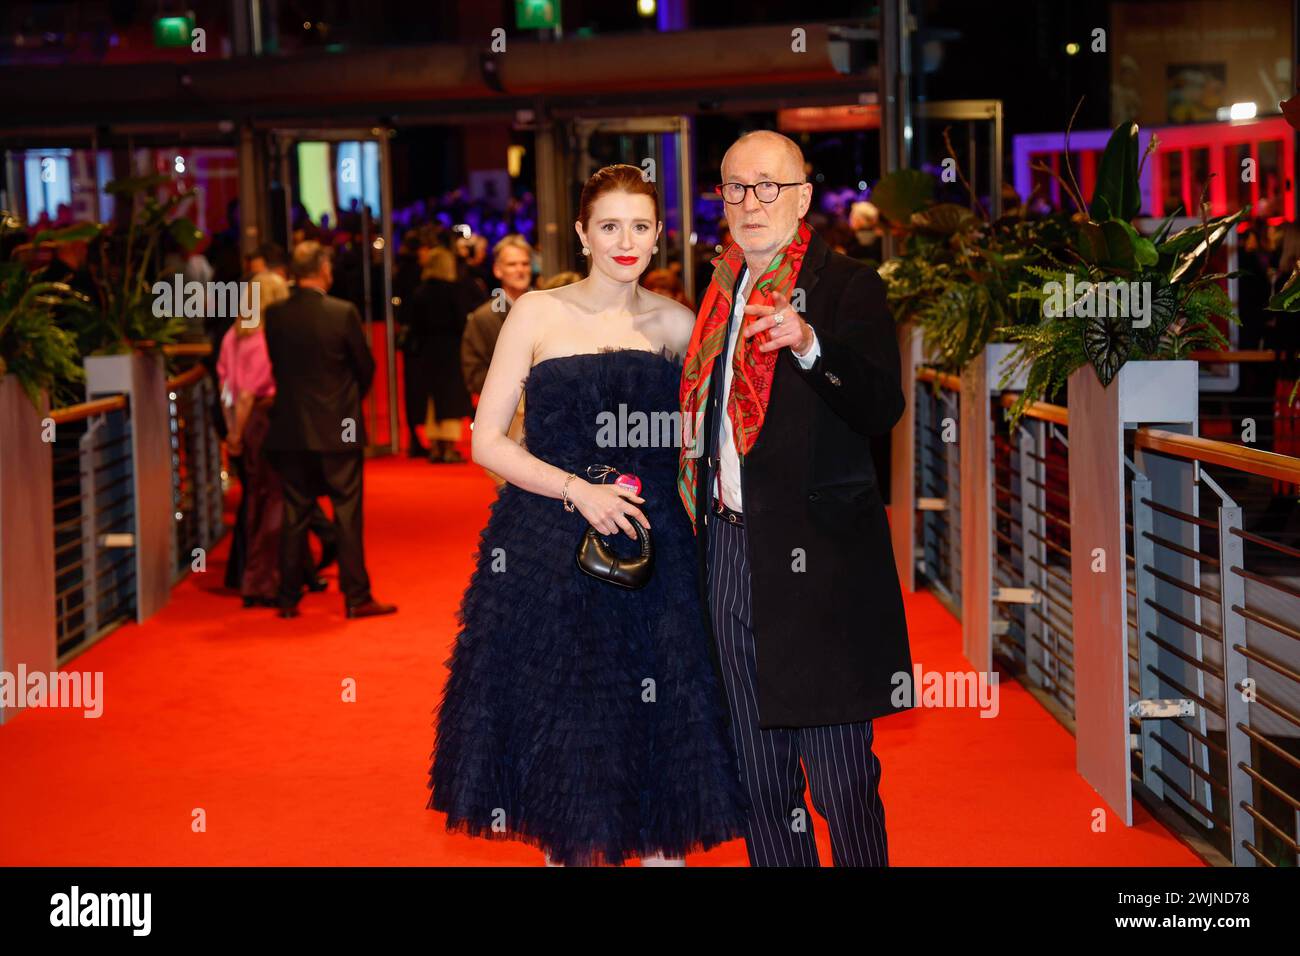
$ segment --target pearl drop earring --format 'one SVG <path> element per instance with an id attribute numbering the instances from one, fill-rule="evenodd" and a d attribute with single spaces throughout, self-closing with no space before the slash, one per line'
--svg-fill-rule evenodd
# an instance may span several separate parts
<path id="1" fill-rule="evenodd" d="M 584 245 L 582 249 L 582 253 L 585 257 L 590 255 L 590 249 Z"/>
<path id="2" fill-rule="evenodd" d="M 652 253 L 653 254 L 657 254 L 659 250 L 657 244 L 653 246 Z"/>

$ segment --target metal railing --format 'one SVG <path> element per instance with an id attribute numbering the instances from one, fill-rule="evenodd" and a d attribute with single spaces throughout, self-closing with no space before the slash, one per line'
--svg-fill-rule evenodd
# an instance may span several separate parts
<path id="1" fill-rule="evenodd" d="M 215 414 L 216 390 L 215 384 L 202 365 L 197 365 L 167 381 L 171 432 L 173 501 L 176 521 L 172 555 L 173 581 L 178 580 L 191 570 L 196 560 L 219 539 L 222 533 L 223 477 L 220 444 L 211 422 Z"/>
<path id="2" fill-rule="evenodd" d="M 123 622 L 136 616 L 137 605 L 136 514 L 132 408 L 127 395 L 115 395 L 50 412 L 55 428 L 52 452 L 56 647 L 60 663 L 81 652 Z M 224 532 L 222 519 L 224 475 L 215 425 L 215 383 L 201 364 L 168 378 L 174 524 L 171 567 L 173 583 L 192 568 L 197 549 L 208 550 Z M 192 349 L 174 354 L 190 356 L 202 354 Z"/>
<path id="3" fill-rule="evenodd" d="M 1300 481 L 1300 460 L 1246 447 L 1154 429 L 1138 429 L 1133 444 L 1154 467 L 1170 461 L 1190 463 L 1196 476 L 1189 509 L 1186 494 L 1137 472 L 1131 486 L 1134 605 L 1136 619 L 1130 622 L 1131 659 L 1130 707 L 1134 770 L 1152 796 L 1174 809 L 1201 837 L 1235 865 L 1295 866 L 1300 862 L 1300 565 L 1300 551 L 1273 540 L 1273 528 L 1246 529 L 1243 509 L 1212 475 L 1232 471 L 1262 480 Z"/>
<path id="4" fill-rule="evenodd" d="M 134 527 L 135 517 L 130 402 L 122 395 L 50 412 L 56 428 L 52 451 L 56 621 L 56 648 L 61 663 L 134 614 L 136 597 Z"/>
<path id="5" fill-rule="evenodd" d="M 917 570 L 956 615 L 960 617 L 961 597 L 961 524 L 959 431 L 960 427 L 960 378 L 920 367 L 916 373 L 915 406 L 915 499 L 918 515 L 916 523 Z"/>
<path id="6" fill-rule="evenodd" d="M 1075 700 L 1073 647 L 1067 409 L 1040 402 L 1030 406 L 1014 431 L 1009 429 L 1004 413 L 1017 396 L 1008 393 L 992 404 L 993 506 L 993 646 L 1003 660 L 1068 725 L 1073 721 Z"/>
<path id="7" fill-rule="evenodd" d="M 1124 483 L 1129 735 L 1132 789 L 1164 823 L 1179 831 L 1207 859 L 1230 865 L 1300 865 L 1300 550 L 1276 507 L 1280 489 L 1300 487 L 1300 459 L 1241 445 L 1147 426 L 1123 430 L 1128 481 Z M 988 480 L 990 607 L 976 608 L 968 594 L 966 615 L 988 614 L 993 654 L 1069 731 L 1076 732 L 1069 412 L 1061 406 L 1035 402 L 1011 430 L 1003 413 L 1018 397 L 1007 392 L 990 402 L 988 470 L 960 460 L 961 379 L 923 367 L 916 369 L 914 489 L 916 567 L 931 590 L 961 617 L 961 499 L 979 500 L 963 482 Z M 965 542 L 969 561 L 980 562 L 981 542 Z M 1244 489 L 1241 498 L 1224 489 Z"/>

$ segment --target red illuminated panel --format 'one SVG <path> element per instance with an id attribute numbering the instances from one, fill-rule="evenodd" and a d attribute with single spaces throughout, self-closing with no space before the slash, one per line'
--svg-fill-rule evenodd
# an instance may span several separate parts
<path id="1" fill-rule="evenodd" d="M 781 109 L 777 113 L 778 129 L 783 132 L 817 132 L 841 130 L 858 130 L 880 128 L 880 109 L 878 105 L 867 105 L 845 105 Z"/>
<path id="2" fill-rule="evenodd" d="M 1249 202 L 1253 215 L 1290 218 L 1295 208 L 1295 185 L 1291 174 L 1295 161 L 1295 133 L 1281 116 L 1249 122 L 1201 124 L 1160 128 L 1154 132 L 1159 140 L 1153 167 L 1152 193 L 1156 216 L 1171 214 L 1180 202 L 1186 215 L 1198 215 L 1201 194 L 1206 194 L 1212 215 L 1223 215 Z"/>

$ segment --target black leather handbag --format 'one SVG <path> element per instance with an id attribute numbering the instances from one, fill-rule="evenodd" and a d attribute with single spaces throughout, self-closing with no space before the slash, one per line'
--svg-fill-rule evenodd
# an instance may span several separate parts
<path id="1" fill-rule="evenodd" d="M 643 587 L 651 580 L 654 559 L 652 538 L 649 530 L 635 519 L 630 519 L 637 534 L 640 546 L 638 555 L 626 558 L 616 555 L 593 526 L 589 525 L 578 545 L 576 556 L 578 567 L 591 576 L 626 589 L 638 589 Z"/>
<path id="2" fill-rule="evenodd" d="M 628 589 L 640 589 L 648 583 L 653 573 L 653 543 L 650 531 L 634 518 L 629 517 L 639 539 L 639 552 L 636 556 L 625 558 L 615 554 L 602 538 L 597 530 L 589 524 L 578 545 L 576 556 L 577 565 L 584 572 L 603 581 Z M 609 466 L 590 466 L 586 471 L 591 478 L 606 478 L 613 474 L 617 474 L 617 470 Z M 633 477 L 637 494 L 641 483 Z"/>

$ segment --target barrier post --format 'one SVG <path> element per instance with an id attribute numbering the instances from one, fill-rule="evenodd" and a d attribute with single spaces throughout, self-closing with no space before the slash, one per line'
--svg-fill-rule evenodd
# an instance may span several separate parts
<path id="1" fill-rule="evenodd" d="M 172 576 L 171 558 L 174 517 L 168 395 L 163 359 L 160 354 L 135 352 L 121 355 L 89 356 L 85 360 L 87 398 L 92 399 L 114 394 L 129 395 L 135 517 L 132 546 L 135 550 L 137 621 L 144 621 L 163 607 L 169 599 Z"/>
<path id="2" fill-rule="evenodd" d="M 27 672 L 50 672 L 56 668 L 55 567 L 52 497 L 53 493 L 52 456 L 53 442 L 44 440 L 43 432 L 54 424 L 46 420 L 48 401 L 43 395 L 40 409 L 35 408 L 14 375 L 0 377 L 0 481 L 0 669 L 10 675 L 20 696 L 25 688 L 16 680 L 20 665 Z M 0 723 L 12 718 L 22 704 L 7 709 L 0 699 Z"/>
<path id="3" fill-rule="evenodd" d="M 1125 428 L 1158 423 L 1195 431 L 1198 412 L 1198 367 L 1195 361 L 1135 361 L 1124 364 L 1108 387 L 1102 387 L 1091 365 L 1076 370 L 1068 380 L 1070 435 L 1069 476 L 1072 600 L 1075 678 L 1076 764 L 1079 772 L 1127 825 L 1132 825 L 1127 616 L 1128 587 L 1125 506 Z M 1175 473 L 1148 474 L 1154 484 L 1181 480 Z"/>

